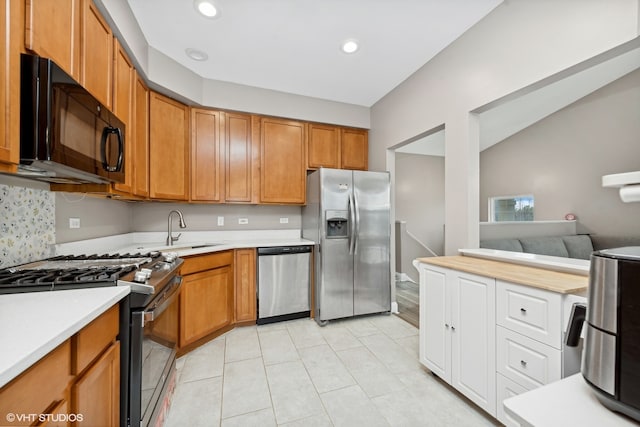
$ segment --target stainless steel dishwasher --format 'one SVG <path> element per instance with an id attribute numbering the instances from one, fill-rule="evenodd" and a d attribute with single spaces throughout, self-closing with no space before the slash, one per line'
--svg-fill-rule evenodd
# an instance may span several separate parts
<path id="1" fill-rule="evenodd" d="M 308 317 L 310 313 L 310 268 L 311 246 L 288 246 L 286 247 L 266 247 L 257 249 L 258 259 L 258 324 L 263 324 L 304 317 Z"/>

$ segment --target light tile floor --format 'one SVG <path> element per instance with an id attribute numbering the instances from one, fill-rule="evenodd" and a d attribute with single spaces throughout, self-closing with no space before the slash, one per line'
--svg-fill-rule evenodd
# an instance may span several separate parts
<path id="1" fill-rule="evenodd" d="M 200 426 L 292 426 L 348 426 L 489 426 L 497 423 L 431 374 L 418 362 L 418 329 L 396 316 L 384 314 L 329 322 L 325 327 L 318 326 L 313 320 L 303 319 L 266 325 L 236 328 L 177 360 L 178 381 L 165 427 Z"/>

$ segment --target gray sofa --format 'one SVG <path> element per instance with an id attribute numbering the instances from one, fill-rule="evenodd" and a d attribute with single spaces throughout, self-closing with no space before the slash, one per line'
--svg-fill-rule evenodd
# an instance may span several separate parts
<path id="1" fill-rule="evenodd" d="M 594 250 L 593 242 L 589 235 L 569 235 L 565 236 L 555 236 L 531 237 L 512 239 L 482 240 L 479 247 L 484 248 L 517 252 L 521 252 L 562 257 L 585 259 L 589 259 L 590 255 Z"/>

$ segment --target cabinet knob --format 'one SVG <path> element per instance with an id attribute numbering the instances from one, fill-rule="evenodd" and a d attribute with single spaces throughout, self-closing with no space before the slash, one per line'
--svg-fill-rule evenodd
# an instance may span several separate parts
<path id="1" fill-rule="evenodd" d="M 454 331 L 455 331 L 455 327 L 453 326 L 451 326 L 451 330 Z"/>
<path id="2" fill-rule="evenodd" d="M 447 323 L 445 323 L 445 328 L 449 329 L 447 328 L 449 328 L 449 324 Z"/>
<path id="3" fill-rule="evenodd" d="M 523 360 L 521 360 L 520 363 L 522 367 L 526 367 L 527 366 L 527 362 Z"/>
<path id="4" fill-rule="evenodd" d="M 524 308 L 520 308 L 520 312 L 523 314 L 526 314 L 527 312 L 528 311 Z"/>

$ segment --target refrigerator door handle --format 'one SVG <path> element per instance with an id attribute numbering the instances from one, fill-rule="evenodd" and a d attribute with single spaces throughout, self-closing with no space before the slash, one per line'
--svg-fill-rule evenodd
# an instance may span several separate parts
<path id="1" fill-rule="evenodd" d="M 353 244 L 353 253 L 356 254 L 358 249 L 358 245 L 360 229 L 360 215 L 358 201 L 357 197 L 355 193 L 353 193 L 353 200 L 355 223 L 355 230 L 353 238 L 354 243 Z"/>
<path id="2" fill-rule="evenodd" d="M 348 214 L 349 228 L 348 232 L 349 236 L 348 238 L 349 254 L 352 255 L 354 254 L 355 246 L 355 234 L 354 236 L 355 228 L 355 220 L 356 222 L 355 210 L 356 210 L 354 197 L 352 192 L 351 194 L 350 192 L 348 202 Z"/>

